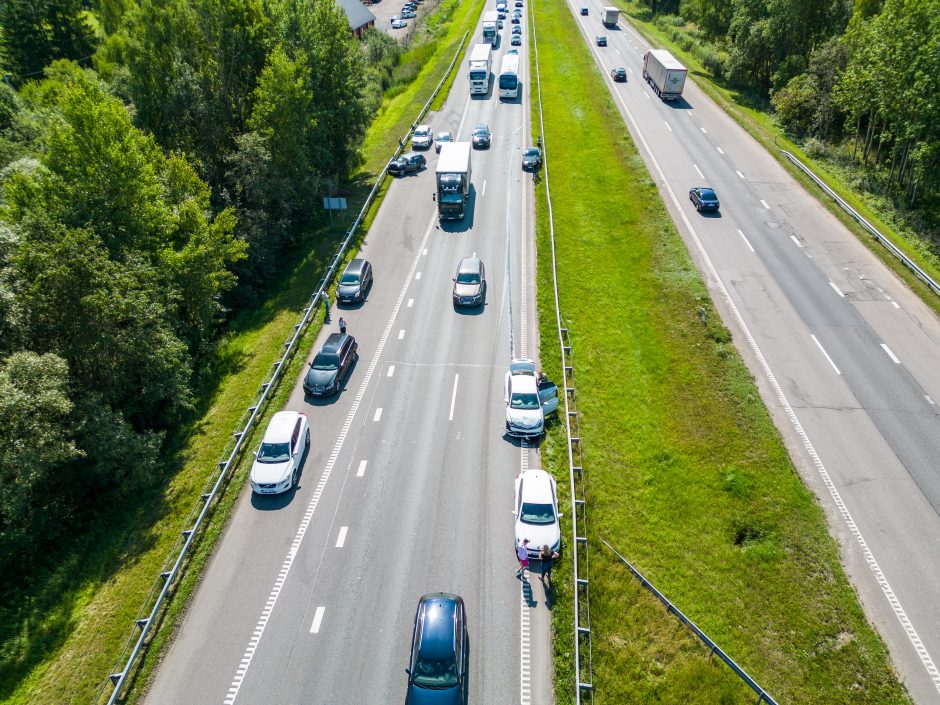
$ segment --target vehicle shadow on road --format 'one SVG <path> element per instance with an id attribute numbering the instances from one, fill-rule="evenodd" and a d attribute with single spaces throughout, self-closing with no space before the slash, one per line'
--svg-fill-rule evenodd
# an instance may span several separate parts
<path id="1" fill-rule="evenodd" d="M 669 107 L 675 110 L 691 110 L 693 107 L 685 98 L 681 96 L 675 100 L 667 101 L 661 101 Z"/>
<path id="2" fill-rule="evenodd" d="M 703 218 L 718 219 L 722 218 L 721 211 L 698 211 L 698 215 Z"/>
<path id="3" fill-rule="evenodd" d="M 537 438 L 523 438 L 511 436 L 508 432 L 504 432 L 503 439 L 518 448 L 522 448 L 524 442 L 526 448 L 537 448 L 541 440 L 541 437 Z"/>

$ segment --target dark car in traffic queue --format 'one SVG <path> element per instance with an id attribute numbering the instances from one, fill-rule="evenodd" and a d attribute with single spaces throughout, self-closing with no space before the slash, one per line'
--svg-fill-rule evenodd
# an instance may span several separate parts
<path id="1" fill-rule="evenodd" d="M 472 147 L 480 149 L 489 148 L 491 145 L 491 133 L 487 124 L 481 123 L 476 125 L 471 133 L 471 139 Z"/>
<path id="2" fill-rule="evenodd" d="M 607 47 L 607 37 L 603 35 L 599 35 L 595 37 L 597 46 L 602 47 Z"/>
<path id="3" fill-rule="evenodd" d="M 368 260 L 356 258 L 348 263 L 340 278 L 336 294 L 338 303 L 351 304 L 365 300 L 366 294 L 373 281 L 373 273 L 371 264 Z"/>
<path id="4" fill-rule="evenodd" d="M 303 383 L 303 387 L 306 394 L 312 396 L 329 396 L 339 392 L 351 369 L 352 365 L 358 358 L 358 346 L 354 337 L 346 333 L 332 333 L 327 338 L 320 350 L 311 362 Z"/>
<path id="5" fill-rule="evenodd" d="M 523 152 L 522 163 L 523 170 L 530 171 L 535 171 L 539 169 L 542 163 L 541 150 L 537 147 L 530 147 Z"/>
<path id="6" fill-rule="evenodd" d="M 693 187 L 689 193 L 690 200 L 699 212 L 711 210 L 712 211 L 719 211 L 720 205 L 717 195 L 713 189 L 708 187 Z"/>
<path id="7" fill-rule="evenodd" d="M 418 171 L 426 165 L 426 158 L 421 154 L 411 152 L 402 155 L 398 158 L 391 161 L 387 168 L 389 174 L 395 176 Z"/>
<path id="8" fill-rule="evenodd" d="M 420 598 L 415 617 L 410 657 L 406 671 L 408 678 L 405 705 L 464 705 L 467 700 L 467 680 L 469 660 L 469 639 L 466 613 L 463 599 L 457 595 L 443 592 L 426 594 Z"/>
<path id="9" fill-rule="evenodd" d="M 481 260 L 476 257 L 460 259 L 455 277 L 453 278 L 454 284 L 452 293 L 453 305 L 459 307 L 481 306 L 485 303 L 487 285 L 485 277 L 485 269 Z"/>
<path id="10" fill-rule="evenodd" d="M 611 69 L 610 74 L 612 78 L 615 82 L 627 82 L 627 73 L 624 67 L 616 67 Z"/>

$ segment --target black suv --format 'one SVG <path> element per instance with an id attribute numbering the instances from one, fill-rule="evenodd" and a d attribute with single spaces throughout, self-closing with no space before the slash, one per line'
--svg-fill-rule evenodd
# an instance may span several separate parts
<path id="1" fill-rule="evenodd" d="M 373 281 L 372 266 L 368 260 L 356 258 L 349 262 L 340 278 L 337 290 L 337 300 L 341 303 L 353 303 L 365 300 L 366 293 Z"/>
<path id="2" fill-rule="evenodd" d="M 406 173 L 419 171 L 426 163 L 425 157 L 421 154 L 409 152 L 390 162 L 387 168 L 388 173 L 392 175 L 401 175 Z"/>
<path id="3" fill-rule="evenodd" d="M 627 78 L 627 74 L 625 68 L 621 67 L 611 69 L 610 73 L 613 80 L 619 82 L 626 82 Z"/>
<path id="4" fill-rule="evenodd" d="M 491 143 L 491 133 L 488 127 L 485 123 L 481 123 L 474 128 L 471 134 L 471 143 L 474 148 L 489 148 Z"/>
<path id="5" fill-rule="evenodd" d="M 327 396 L 338 392 L 349 373 L 353 362 L 358 359 L 358 347 L 354 337 L 345 333 L 334 333 L 329 335 L 322 347 L 311 363 L 303 384 L 305 393 L 312 396 Z"/>
<path id="6" fill-rule="evenodd" d="M 465 258 L 460 260 L 455 277 L 452 295 L 454 306 L 477 306 L 485 303 L 486 289 L 485 270 L 482 261 L 478 258 Z"/>
<path id="7" fill-rule="evenodd" d="M 460 596 L 447 593 L 434 593 L 425 595 L 420 599 L 415 618 L 411 651 L 407 672 L 409 677 L 406 699 L 406 705 L 463 705 L 466 701 L 469 642 L 464 602 Z"/>

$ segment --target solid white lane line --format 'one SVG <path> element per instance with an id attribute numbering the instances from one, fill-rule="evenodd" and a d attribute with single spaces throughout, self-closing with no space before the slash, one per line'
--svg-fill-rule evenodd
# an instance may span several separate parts
<path id="1" fill-rule="evenodd" d="M 889 357 L 895 364 L 900 364 L 900 361 L 890 349 L 886 344 L 882 343 L 881 347 Z"/>
<path id="2" fill-rule="evenodd" d="M 459 379 L 459 374 L 455 374 L 452 396 L 451 404 L 450 406 L 449 421 L 453 420 L 454 411 L 457 391 Z"/>
<path id="3" fill-rule="evenodd" d="M 698 174 L 700 178 L 705 178 L 704 175 L 700 169 L 697 165 L 698 164 L 693 163 L 693 166 Z"/>
<path id="4" fill-rule="evenodd" d="M 316 610 L 314 618 L 310 628 L 310 633 L 314 634 L 318 633 L 320 628 L 325 610 L 325 606 L 318 606 Z"/>
<path id="5" fill-rule="evenodd" d="M 343 548 L 344 546 L 348 530 L 348 526 L 342 526 L 339 531 L 335 546 L 337 548 Z"/>
<path id="6" fill-rule="evenodd" d="M 801 242 L 793 235 L 791 235 L 790 238 L 796 245 L 797 247 L 802 248 L 803 246 Z"/>
<path id="7" fill-rule="evenodd" d="M 485 194 L 487 181 L 485 180 L 484 180 L 481 191 L 481 197 L 486 195 Z"/>
<path id="8" fill-rule="evenodd" d="M 674 132 L 673 131 L 671 127 L 668 122 L 669 121 L 664 121 L 667 128 L 670 132 Z"/>
<path id="9" fill-rule="evenodd" d="M 723 156 L 724 152 L 721 147 L 717 147 L 716 145 L 717 152 L 718 150 L 719 154 L 722 154 Z"/>
<path id="10" fill-rule="evenodd" d="M 761 199 L 760 202 L 763 206 L 765 209 L 770 210 L 770 206 L 768 204 L 765 200 Z"/>
<path id="11" fill-rule="evenodd" d="M 363 477 L 367 466 L 367 460 L 361 460 L 357 472 L 357 477 Z"/>
<path id="12" fill-rule="evenodd" d="M 401 340 L 404 338 L 405 333 L 405 329 L 400 329 L 399 333 L 398 334 L 398 339 Z"/>
<path id="13" fill-rule="evenodd" d="M 413 298 L 409 298 L 407 303 L 407 307 L 410 308 L 413 306 L 414 300 Z"/>
<path id="14" fill-rule="evenodd" d="M 392 377 L 394 374 L 395 369 L 395 365 L 390 365 L 388 369 L 387 376 L 388 377 Z"/>
<path id="15" fill-rule="evenodd" d="M 841 290 L 834 282 L 830 281 L 829 280 L 829 284 L 838 295 L 844 299 L 845 295 Z"/>
<path id="16" fill-rule="evenodd" d="M 415 280 L 420 280 L 421 278 L 421 272 L 417 272 L 415 275 Z"/>
<path id="17" fill-rule="evenodd" d="M 377 407 L 374 416 L 374 422 L 378 422 L 380 420 L 382 413 L 382 407 Z"/>
<path id="18" fill-rule="evenodd" d="M 753 252 L 755 251 L 753 247 L 747 238 L 744 234 L 739 228 L 737 231 L 738 233 L 747 245 L 749 249 Z"/>
<path id="19" fill-rule="evenodd" d="M 818 340 L 815 335 L 811 334 L 811 337 L 834 370 L 838 376 L 842 374 L 826 351 Z"/>

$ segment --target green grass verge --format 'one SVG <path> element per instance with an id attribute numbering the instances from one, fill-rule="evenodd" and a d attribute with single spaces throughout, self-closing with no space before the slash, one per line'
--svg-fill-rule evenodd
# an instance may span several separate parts
<path id="1" fill-rule="evenodd" d="M 842 568 L 823 513 L 799 477 L 748 372 L 715 313 L 706 288 L 668 214 L 567 6 L 557 0 L 533 0 L 540 52 L 547 146 L 552 189 L 562 311 L 571 336 L 587 488 L 594 703 L 624 705 L 632 703 L 753 703 L 757 697 L 633 579 L 600 539 L 607 539 L 781 703 L 909 703 L 878 634 L 869 625 Z M 543 366 L 560 376 L 550 265 L 545 186 L 537 189 L 538 306 Z M 559 704 L 573 701 L 570 566 L 564 566 L 555 602 L 556 692 Z M 562 424 L 554 424 L 543 446 L 543 461 L 567 487 L 566 449 Z M 701 305 L 710 312 L 705 326 L 696 315 Z"/>
<path id="2" fill-rule="evenodd" d="M 869 199 L 847 186 L 845 171 L 830 163 L 824 163 L 805 152 L 782 131 L 768 112 L 752 107 L 752 100 L 730 87 L 715 80 L 693 51 L 684 49 L 674 37 L 681 36 L 681 28 L 669 34 L 649 20 L 650 11 L 635 0 L 620 0 L 617 4 L 630 17 L 631 23 L 652 45 L 666 48 L 686 65 L 696 84 L 759 142 L 799 181 L 864 244 L 915 291 L 929 307 L 940 315 L 940 298 L 867 231 L 850 217 L 810 179 L 781 154 L 781 149 L 790 152 L 811 169 L 824 183 L 841 197 L 936 281 L 940 281 L 940 268 L 937 255 L 923 239 L 897 228 L 869 205 Z"/>
<path id="3" fill-rule="evenodd" d="M 92 703 L 132 630 L 147 595 L 246 407 L 250 404 L 313 291 L 351 218 L 306 235 L 303 246 L 294 253 L 290 276 L 280 290 L 273 292 L 262 305 L 236 319 L 215 353 L 199 402 L 201 412 L 191 426 L 180 431 L 179 452 L 167 462 L 177 469 L 164 489 L 141 498 L 135 511 L 109 515 L 53 569 L 33 576 L 18 597 L 19 605 L 5 608 L 0 618 L 3 643 L 0 653 L 0 702 L 9 705 Z M 450 0 L 441 4 L 442 12 L 450 5 L 446 21 L 435 20 L 435 32 L 426 39 L 434 46 L 430 53 L 414 42 L 410 51 L 421 52 L 425 60 L 413 83 L 382 104 L 363 145 L 364 164 L 350 195 L 350 213 L 361 207 L 373 179 L 387 162 L 399 136 L 428 99 L 448 65 L 464 32 L 474 27 L 483 5 L 482 0 L 460 3 Z M 136 701 L 202 572 L 247 476 L 247 463 L 236 467 L 232 488 L 220 499 L 211 522 L 200 538 L 139 674 L 129 702 Z M 293 382 L 321 325 L 320 312 L 302 339 L 284 379 Z M 278 387 L 256 429 L 263 429 L 269 416 L 284 405 L 292 385 Z M 366 218 L 361 237 L 373 220 L 387 183 Z"/>

